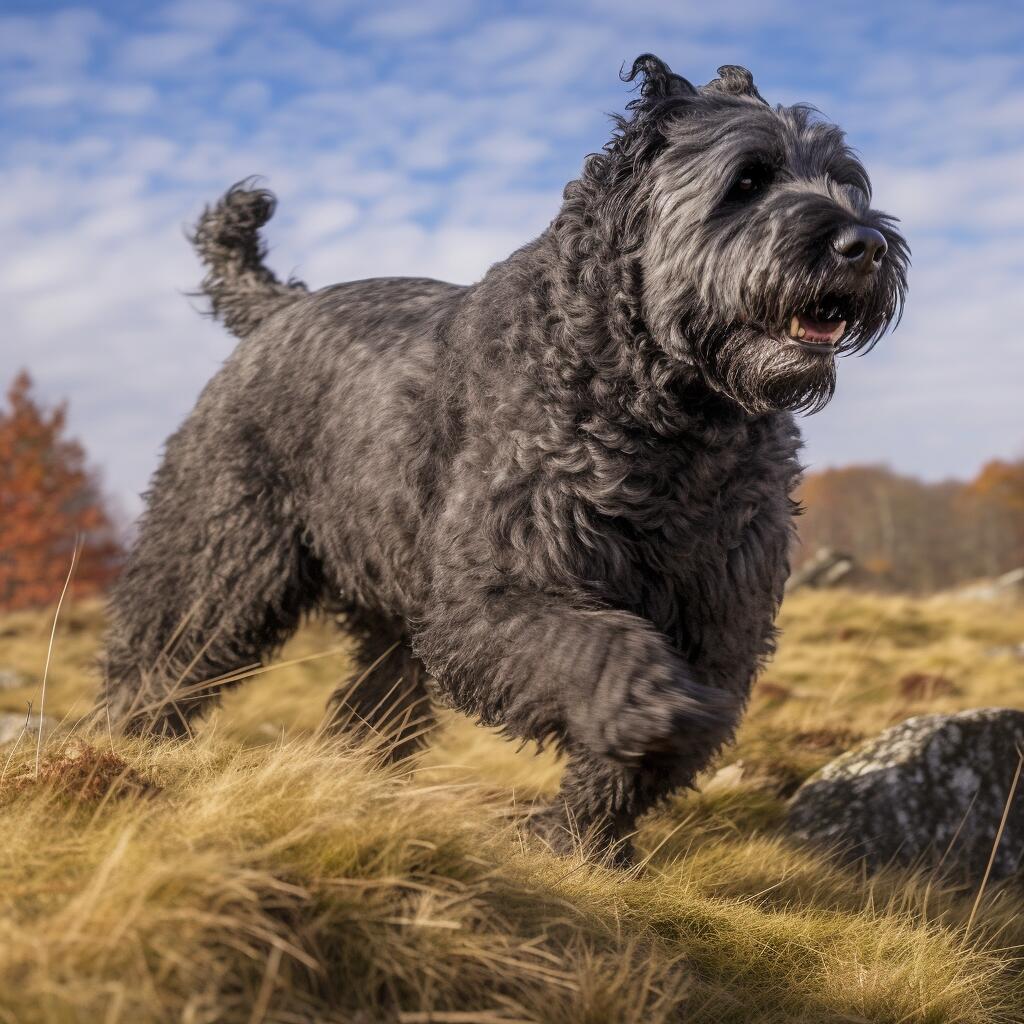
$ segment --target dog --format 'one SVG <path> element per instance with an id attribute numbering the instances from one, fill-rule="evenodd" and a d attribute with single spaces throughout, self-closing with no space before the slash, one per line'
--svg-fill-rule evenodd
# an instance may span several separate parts
<path id="1" fill-rule="evenodd" d="M 331 727 L 389 736 L 395 758 L 411 753 L 431 725 L 430 697 L 512 737 L 556 744 L 568 759 L 559 795 L 530 822 L 561 853 L 586 837 L 590 852 L 626 864 L 637 818 L 697 776 L 735 732 L 757 671 L 773 651 L 793 529 L 800 440 L 793 413 L 820 410 L 834 393 L 837 357 L 869 348 L 902 314 L 910 252 L 893 218 L 872 208 L 869 176 L 836 127 L 808 106 L 771 107 L 744 68 L 725 65 L 711 83 L 698 88 L 647 53 L 620 77 L 639 86 L 602 151 L 589 156 L 549 228 L 468 288 L 421 277 L 355 281 L 311 292 L 298 281 L 280 282 L 267 267 L 259 231 L 273 213 L 274 198 L 248 181 L 234 187 L 200 219 L 193 239 L 208 272 L 202 286 L 212 310 L 241 341 L 167 445 L 123 573 L 112 594 L 102 705 L 127 731 L 183 735 L 222 688 L 281 646 L 307 612 L 341 602 L 357 642 L 356 668 L 330 701 Z"/>

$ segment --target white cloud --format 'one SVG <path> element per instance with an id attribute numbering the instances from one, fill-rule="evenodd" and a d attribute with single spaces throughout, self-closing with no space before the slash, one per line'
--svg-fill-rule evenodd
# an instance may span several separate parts
<path id="1" fill-rule="evenodd" d="M 1001 35 L 945 8 L 926 21 L 924 5 L 910 4 L 880 22 L 864 6 L 836 11 L 794 0 L 744 0 L 728 6 L 641 0 L 626 7 L 608 0 L 572 0 L 546 12 L 493 15 L 482 5 L 371 5 L 366 2 L 177 0 L 117 21 L 81 9 L 0 20 L 0 114 L 6 144 L 0 154 L 0 297 L 6 320 L 0 339 L 0 376 L 27 363 L 50 397 L 71 399 L 71 423 L 122 494 L 141 491 L 164 437 L 175 427 L 233 342 L 218 326 L 200 318 L 187 294 L 202 276 L 182 229 L 232 181 L 261 172 L 282 202 L 269 230 L 272 266 L 316 286 L 376 274 L 422 274 L 467 283 L 541 231 L 557 210 L 562 185 L 606 136 L 605 110 L 620 109 L 630 94 L 615 80 L 620 63 L 650 48 L 698 82 L 723 62 L 748 62 L 769 99 L 812 99 L 846 125 L 872 171 L 879 205 L 902 216 L 915 253 L 906 322 L 869 357 L 844 363 L 834 405 L 806 423 L 808 457 L 820 464 L 880 460 L 934 476 L 970 472 L 991 455 L 1015 455 L 1024 441 L 1019 405 L 1024 349 L 1012 325 L 1024 322 L 1020 233 L 1024 225 L 1024 83 L 1006 41 L 1022 19 L 1008 12 Z M 970 40 L 971 52 L 930 43 Z"/>
<path id="2" fill-rule="evenodd" d="M 1024 146 L 1007 152 L 976 154 L 969 157 L 959 156 L 929 165 L 909 168 L 884 165 L 874 171 L 876 198 L 899 213 L 909 232 L 959 230 L 971 233 L 984 232 L 1019 232 L 1024 225 L 1024 193 L 1019 184 L 1024 176 Z"/>
<path id="3" fill-rule="evenodd" d="M 532 165 L 548 154 L 549 147 L 546 141 L 526 134 L 507 130 L 503 130 L 483 136 L 471 146 L 471 154 L 482 163 L 510 166 L 523 165 Z"/>
<path id="4" fill-rule="evenodd" d="M 124 86 L 115 85 L 99 88 L 92 91 L 92 100 L 100 111 L 117 115 L 130 115 L 141 114 L 157 102 L 157 91 L 147 84 L 133 84 Z"/>
<path id="5" fill-rule="evenodd" d="M 238 83 L 227 90 L 223 98 L 223 105 L 228 111 L 243 112 L 259 112 L 266 109 L 271 100 L 271 91 L 265 83 L 256 79 L 250 79 Z"/>
<path id="6" fill-rule="evenodd" d="M 216 38 L 202 30 L 172 30 L 139 34 L 128 39 L 118 54 L 119 63 L 129 72 L 151 74 L 158 74 L 178 69 L 187 63 L 208 55 L 216 43 Z"/>
<path id="7" fill-rule="evenodd" d="M 461 23 L 474 7 L 466 0 L 447 0 L 442 4 L 426 4 L 419 2 L 406 2 L 381 5 L 371 13 L 359 19 L 354 27 L 356 33 L 389 37 L 418 37 L 437 32 Z"/>
<path id="8" fill-rule="evenodd" d="M 164 7 L 161 12 L 163 19 L 170 24 L 210 33 L 222 34 L 235 27 L 244 19 L 246 12 L 243 5 L 229 0 L 178 0 Z"/>
<path id="9" fill-rule="evenodd" d="M 330 199 L 308 204 L 294 220 L 291 232 L 293 243 L 298 247 L 304 249 L 312 246 L 326 237 L 337 235 L 353 225 L 359 217 L 360 210 L 356 204 L 345 200 Z"/>
<path id="10" fill-rule="evenodd" d="M 36 16 L 0 17 L 0 59 L 27 67 L 32 71 L 44 70 L 57 71 L 83 66 L 93 54 L 98 39 L 104 30 L 104 19 L 96 12 L 78 9 L 68 9 Z"/>
<path id="11" fill-rule="evenodd" d="M 13 91 L 3 99 L 5 103 L 13 107 L 42 108 L 66 106 L 74 101 L 76 94 L 74 90 L 70 85 L 54 83 L 41 83 L 34 85 L 29 85 Z"/>

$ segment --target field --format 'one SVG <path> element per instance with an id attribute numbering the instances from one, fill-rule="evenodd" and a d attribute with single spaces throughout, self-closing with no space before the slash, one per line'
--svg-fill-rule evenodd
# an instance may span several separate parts
<path id="1" fill-rule="evenodd" d="M 1024 607 L 810 591 L 786 601 L 782 650 L 757 688 L 741 736 L 703 786 L 648 821 L 637 839 L 644 861 L 629 875 L 551 855 L 517 830 L 516 816 L 557 785 L 559 764 L 451 717 L 418 763 L 385 770 L 366 749 L 327 745 L 313 735 L 344 654 L 345 638 L 328 623 L 309 624 L 282 655 L 281 663 L 234 692 L 195 740 L 183 745 L 128 742 L 76 725 L 91 705 L 103 611 L 90 603 L 65 607 L 58 625 L 44 708 L 63 722 L 43 743 L 38 774 L 34 733 L 0 750 L 0 1022 L 42 1022 L 393 1022 L 452 1024 L 611 1022 L 991 1022 L 1024 1020 L 1024 986 L 1017 952 L 1024 941 L 1024 896 L 1018 882 L 985 891 L 970 932 L 966 931 L 975 893 L 954 891 L 923 875 L 893 871 L 872 878 L 787 842 L 779 830 L 787 794 L 820 765 L 856 741 L 914 713 L 988 705 L 1024 706 L 1024 664 L 1012 648 L 1024 641 Z M 0 710 L 23 713 L 29 699 L 37 710 L 53 612 L 0 618 L 0 670 L 24 674 L 24 683 L 0 692 Z"/>

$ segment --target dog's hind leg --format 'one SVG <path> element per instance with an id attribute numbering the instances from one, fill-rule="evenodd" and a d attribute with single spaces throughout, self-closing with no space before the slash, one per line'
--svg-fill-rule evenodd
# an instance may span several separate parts
<path id="1" fill-rule="evenodd" d="M 156 475 L 138 537 L 112 595 L 100 712 L 131 733 L 189 734 L 191 721 L 210 705 L 219 692 L 262 662 L 292 634 L 304 612 L 317 604 L 324 590 L 320 564 L 306 548 L 288 488 L 275 476 L 271 462 L 249 437 L 206 435 L 202 423 L 189 422 L 169 443 L 165 461 Z"/>
<path id="2" fill-rule="evenodd" d="M 403 625 L 396 620 L 375 612 L 354 608 L 345 613 L 345 628 L 353 634 L 356 644 L 353 673 L 331 696 L 324 728 L 332 733 L 351 732 L 379 740 L 389 757 L 398 760 L 416 751 L 434 722 L 426 683 L 427 674 L 421 662 L 412 652 Z"/>

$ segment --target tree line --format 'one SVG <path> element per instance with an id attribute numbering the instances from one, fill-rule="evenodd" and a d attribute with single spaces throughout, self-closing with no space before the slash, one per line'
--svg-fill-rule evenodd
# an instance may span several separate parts
<path id="1" fill-rule="evenodd" d="M 805 509 L 798 522 L 799 540 L 792 559 L 797 566 L 824 546 L 851 555 L 861 570 L 862 581 L 881 588 L 924 592 L 948 588 L 981 578 L 996 576 L 1024 565 L 1024 459 L 989 461 L 971 481 L 925 482 L 880 466 L 854 466 L 808 473 L 797 495 Z"/>
<path id="2" fill-rule="evenodd" d="M 95 472 L 88 465 L 82 444 L 66 436 L 66 404 L 47 410 L 33 397 L 31 377 L 24 371 L 17 375 L 6 393 L 6 405 L 0 408 L 0 611 L 46 606 L 57 601 L 78 546 L 78 557 L 74 574 L 74 593 L 81 597 L 105 590 L 116 574 L 122 553 L 120 534 Z"/>
<path id="3" fill-rule="evenodd" d="M 792 560 L 797 567 L 825 546 L 851 556 L 859 567 L 861 584 L 892 590 L 934 591 L 1024 566 L 1024 460 L 989 462 L 973 480 L 928 483 L 881 466 L 852 466 L 807 474 L 797 496 L 803 506 Z M 0 408 L 0 611 L 51 605 L 60 593 L 77 541 L 79 553 L 72 590 L 78 596 L 101 593 L 116 576 L 123 556 L 123 532 L 80 443 L 67 436 L 66 403 L 49 410 L 34 397 L 31 377 L 24 370 L 15 377 Z"/>

